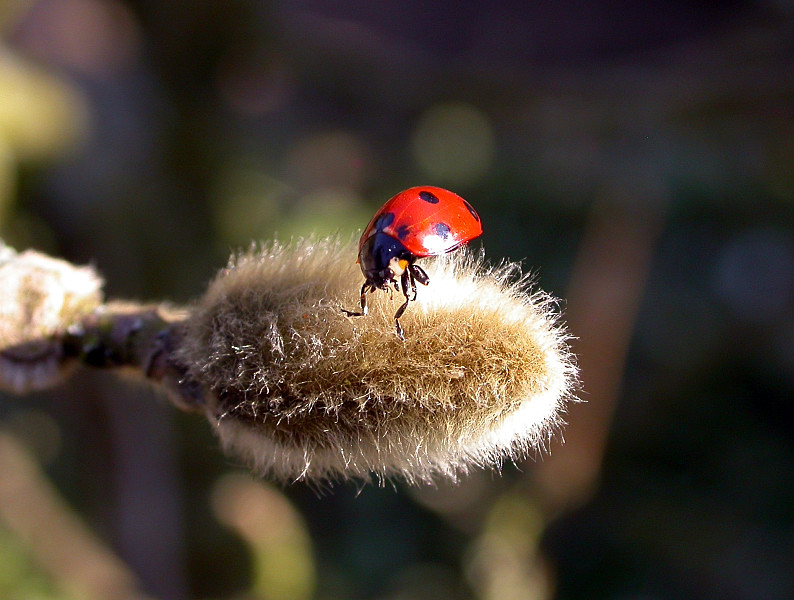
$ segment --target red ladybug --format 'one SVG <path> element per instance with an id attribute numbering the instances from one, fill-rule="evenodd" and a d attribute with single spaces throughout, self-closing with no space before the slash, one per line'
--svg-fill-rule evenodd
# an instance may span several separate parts
<path id="1" fill-rule="evenodd" d="M 361 312 L 343 311 L 350 316 L 362 316 L 368 313 L 366 295 L 376 289 L 389 290 L 390 286 L 405 296 L 405 300 L 394 316 L 398 336 L 404 340 L 403 331 L 399 319 L 411 301 L 415 300 L 417 292 L 416 282 L 427 286 L 429 278 L 425 271 L 414 263 L 419 258 L 447 253 L 456 249 L 482 234 L 483 230 L 480 218 L 474 208 L 463 198 L 445 189 L 429 186 L 419 186 L 402 191 L 390 199 L 377 211 L 360 238 L 358 260 L 365 278 L 360 295 Z"/>

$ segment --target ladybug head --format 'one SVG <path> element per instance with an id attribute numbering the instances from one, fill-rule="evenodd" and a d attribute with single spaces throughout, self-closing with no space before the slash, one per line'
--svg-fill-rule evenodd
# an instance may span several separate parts
<path id="1" fill-rule="evenodd" d="M 383 232 L 378 232 L 363 242 L 359 254 L 359 264 L 366 280 L 379 288 L 384 288 L 400 277 L 407 268 L 418 258 L 410 253 L 400 241 Z"/>

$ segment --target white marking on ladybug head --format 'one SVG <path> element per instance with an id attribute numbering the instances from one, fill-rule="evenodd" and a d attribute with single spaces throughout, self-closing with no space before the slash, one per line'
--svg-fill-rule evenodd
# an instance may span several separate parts
<path id="1" fill-rule="evenodd" d="M 389 263 L 389 267 L 392 271 L 395 278 L 400 277 L 408 267 L 409 263 L 406 259 L 400 259 L 396 257 L 392 257 Z"/>

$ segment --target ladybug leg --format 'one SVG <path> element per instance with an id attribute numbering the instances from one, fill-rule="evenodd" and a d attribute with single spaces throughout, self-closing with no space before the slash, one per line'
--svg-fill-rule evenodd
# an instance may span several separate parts
<path id="1" fill-rule="evenodd" d="M 362 286 L 360 293 L 360 303 L 362 315 L 368 315 L 367 294 L 375 289 L 369 282 L 365 282 Z"/>
<path id="2" fill-rule="evenodd" d="M 416 282 L 426 286 L 429 282 L 429 277 L 425 271 L 417 265 L 411 264 L 403 273 L 400 281 L 405 300 L 397 311 L 394 316 L 397 333 L 401 340 L 404 340 L 403 330 L 399 322 L 399 318 L 403 315 L 409 303 L 416 300 L 417 294 Z"/>
<path id="3" fill-rule="evenodd" d="M 405 311 L 409 303 L 409 298 L 406 296 L 405 302 L 403 303 L 397 311 L 394 316 L 396 332 L 400 340 L 405 340 L 404 336 L 403 329 L 399 321 L 399 319 Z"/>
<path id="4" fill-rule="evenodd" d="M 368 314 L 368 309 L 366 297 L 369 292 L 375 289 L 373 285 L 369 281 L 365 281 L 361 288 L 360 295 L 360 301 L 361 311 L 359 312 L 355 311 L 351 311 L 344 309 L 340 309 L 348 316 L 364 316 Z"/>
<path id="5" fill-rule="evenodd" d="M 394 316 L 397 335 L 402 340 L 404 340 L 404 335 L 403 330 L 399 322 L 399 318 L 403 315 L 410 301 L 415 300 L 417 292 L 412 271 L 409 267 L 403 273 L 400 280 L 402 291 L 405 297 L 405 301 L 396 312 Z"/>
<path id="6" fill-rule="evenodd" d="M 401 284 L 403 293 L 406 298 L 406 301 L 413 301 L 416 299 L 417 291 L 415 283 L 414 274 L 411 272 L 410 267 L 406 269 L 401 277 Z"/>
<path id="7" fill-rule="evenodd" d="M 425 271 L 417 265 L 413 264 L 408 267 L 411 272 L 412 279 L 419 283 L 426 286 L 429 282 L 429 277 Z"/>

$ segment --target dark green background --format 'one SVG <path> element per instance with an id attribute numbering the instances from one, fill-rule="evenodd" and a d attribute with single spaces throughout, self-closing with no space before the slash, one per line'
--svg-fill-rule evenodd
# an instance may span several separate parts
<path id="1" fill-rule="evenodd" d="M 768 600 L 794 597 L 794 420 L 791 409 L 794 375 L 794 9 L 790 2 L 536 2 L 193 1 L 38 1 L 3 26 L 0 50 L 30 61 L 74 91 L 89 123 L 77 140 L 49 153 L 19 154 L 10 140 L 15 188 L 5 200 L 1 235 L 15 248 L 35 247 L 77 263 L 93 263 L 107 280 L 107 296 L 185 302 L 196 297 L 233 249 L 257 239 L 335 232 L 353 236 L 382 202 L 402 188 L 425 183 L 451 187 L 477 207 L 486 227 L 481 242 L 491 260 L 522 259 L 546 291 L 566 297 L 578 265 L 587 265 L 585 234 L 601 216 L 625 218 L 635 230 L 655 237 L 636 241 L 650 255 L 637 314 L 624 315 L 631 337 L 624 363 L 612 364 L 621 380 L 598 487 L 579 509 L 564 511 L 545 527 L 541 548 L 557 598 Z M 238 465 L 222 455 L 202 418 L 176 413 L 150 392 L 105 375 L 80 374 L 66 391 L 0 399 L 0 419 L 25 433 L 31 412 L 51 418 L 61 437 L 44 464 L 53 481 L 88 523 L 132 566 L 150 592 L 160 598 L 231 598 L 248 588 L 253 554 L 211 513 L 210 492 L 218 478 Z M 446 491 L 416 493 L 402 487 L 340 485 L 319 494 L 299 484 L 282 489 L 304 519 L 314 547 L 318 599 L 481 598 L 473 557 L 499 506 L 532 507 L 532 461 L 476 476 L 464 486 L 465 502 Z M 598 317 L 582 297 L 565 309 L 581 324 Z M 590 393 L 585 371 L 582 396 L 591 404 L 609 400 Z M 598 354 L 599 338 L 576 342 Z M 518 584 L 517 599 L 534 597 Z"/>

